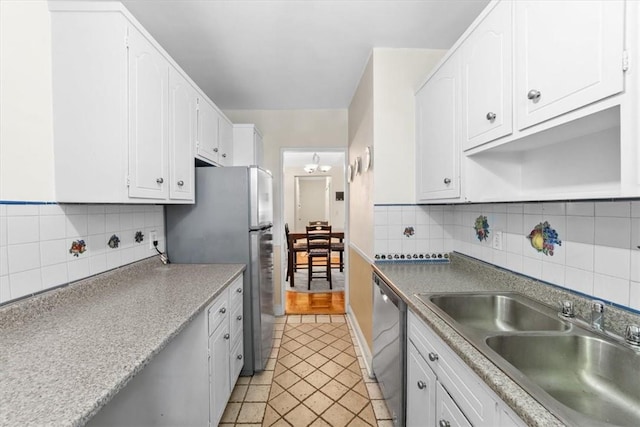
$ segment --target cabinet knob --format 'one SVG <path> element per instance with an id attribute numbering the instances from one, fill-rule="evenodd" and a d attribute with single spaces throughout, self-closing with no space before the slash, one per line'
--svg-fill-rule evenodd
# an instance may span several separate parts
<path id="1" fill-rule="evenodd" d="M 218 311 L 223 314 L 226 313 L 226 309 L 227 308 L 223 307 Z"/>
<path id="2" fill-rule="evenodd" d="M 439 422 L 439 427 L 450 427 L 450 422 L 446 420 L 442 419 Z"/>
<path id="3" fill-rule="evenodd" d="M 490 121 L 494 121 L 496 118 L 497 117 L 495 113 L 493 112 L 488 112 L 486 115 L 486 119 Z"/>
<path id="4" fill-rule="evenodd" d="M 183 180 L 179 180 L 177 183 L 178 186 L 182 187 L 184 185 L 184 181 Z"/>
<path id="5" fill-rule="evenodd" d="M 443 184 L 449 184 L 451 183 L 451 179 L 449 178 L 444 178 L 443 182 L 445 183 Z"/>
<path id="6" fill-rule="evenodd" d="M 224 339 L 228 340 L 230 338 L 230 334 L 228 333 L 227 333 L 224 335 Z"/>
<path id="7" fill-rule="evenodd" d="M 527 97 L 530 100 L 537 102 L 541 96 L 541 92 L 537 90 L 533 89 L 528 92 Z"/>
<path id="8" fill-rule="evenodd" d="M 242 354 L 238 354 L 237 357 L 238 360 L 240 360 L 244 357 L 243 356 Z"/>
<path id="9" fill-rule="evenodd" d="M 420 390 L 421 388 L 421 390 L 426 388 L 426 386 L 427 386 L 425 382 L 421 380 L 419 380 L 418 382 L 417 380 L 417 385 Z"/>
<path id="10" fill-rule="evenodd" d="M 238 315 L 237 318 L 238 322 L 240 320 L 242 320 L 242 315 Z"/>
<path id="11" fill-rule="evenodd" d="M 439 357 L 436 353 L 430 352 L 428 356 L 430 361 L 434 362 L 438 360 L 439 358 Z"/>
<path id="12" fill-rule="evenodd" d="M 224 158 L 228 157 L 227 156 L 226 153 L 223 153 L 222 156 Z"/>
<path id="13" fill-rule="evenodd" d="M 238 293 L 242 293 L 243 289 L 242 291 L 242 288 L 237 288 L 236 291 Z"/>
<path id="14" fill-rule="evenodd" d="M 215 153 L 219 152 L 218 151 L 218 148 L 214 148 L 213 151 Z"/>
<path id="15" fill-rule="evenodd" d="M 156 181 L 158 184 L 162 184 L 164 181 L 162 177 L 160 177 L 156 179 Z"/>

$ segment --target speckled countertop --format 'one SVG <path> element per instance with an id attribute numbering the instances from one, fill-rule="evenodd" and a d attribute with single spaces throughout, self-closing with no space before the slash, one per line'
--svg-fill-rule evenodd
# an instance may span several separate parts
<path id="1" fill-rule="evenodd" d="M 414 294 L 440 292 L 473 292 L 506 290 L 519 292 L 547 305 L 559 307 L 559 302 L 566 299 L 574 300 L 577 315 L 585 318 L 589 312 L 589 299 L 579 297 L 552 286 L 493 267 L 486 264 L 455 253 L 450 264 L 402 263 L 376 263 L 374 268 L 407 303 L 409 308 L 432 328 L 490 388 L 530 426 L 560 426 L 565 425 L 533 398 L 451 327 L 438 315 L 418 299 Z M 638 317 L 629 312 L 608 305 L 607 310 L 607 325 L 614 332 L 621 334 L 626 324 L 638 322 Z"/>
<path id="2" fill-rule="evenodd" d="M 175 264 L 164 266 L 155 258 L 124 267 L 21 301 L 0 308 L 0 426 L 81 426 L 102 407 L 192 320 L 245 269 L 245 265 L 233 264 L 195 265 Z"/>

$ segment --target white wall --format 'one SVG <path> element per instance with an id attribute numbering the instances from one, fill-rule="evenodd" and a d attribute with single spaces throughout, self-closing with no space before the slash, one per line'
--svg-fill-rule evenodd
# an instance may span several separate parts
<path id="1" fill-rule="evenodd" d="M 54 199 L 52 97 L 51 60 L 51 28 L 47 1 L 24 1 L 2 0 L 0 4 L 0 200 L 49 201 Z M 90 174 L 90 165 L 78 165 L 78 169 Z"/>
<path id="2" fill-rule="evenodd" d="M 374 171 L 374 203 L 415 203 L 415 93 L 425 78 L 446 52 L 445 50 L 374 48 L 373 53 L 373 91 L 374 103 L 373 114 L 375 155 L 379 160 Z"/>

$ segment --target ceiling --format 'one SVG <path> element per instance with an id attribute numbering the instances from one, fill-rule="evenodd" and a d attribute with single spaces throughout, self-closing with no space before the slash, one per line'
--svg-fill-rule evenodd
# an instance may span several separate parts
<path id="1" fill-rule="evenodd" d="M 373 47 L 448 49 L 486 5 L 488 0 L 123 0 L 124 4 L 175 60 L 221 109 L 340 109 L 348 107 L 365 65 Z"/>

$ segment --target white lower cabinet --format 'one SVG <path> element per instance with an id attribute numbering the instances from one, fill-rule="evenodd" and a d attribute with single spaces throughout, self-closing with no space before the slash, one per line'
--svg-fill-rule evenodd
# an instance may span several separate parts
<path id="1" fill-rule="evenodd" d="M 410 312 L 408 317 L 407 368 L 407 427 L 432 425 L 442 427 L 465 426 L 521 426 L 525 425 L 513 411 L 491 390 L 482 381 L 427 325 Z"/>
<path id="2" fill-rule="evenodd" d="M 162 350 L 105 406 L 88 422 L 87 426 L 143 426 L 214 426 L 218 424 L 243 365 L 243 327 L 233 326 L 230 313 L 237 312 L 242 313 L 242 292 L 243 278 L 241 275 L 229 286 L 202 312 Z"/>
<path id="3" fill-rule="evenodd" d="M 230 396 L 243 366 L 244 355 L 243 350 L 243 323 L 242 319 L 243 305 L 243 280 L 242 276 L 233 282 L 223 294 L 209 307 L 209 338 L 208 342 L 209 362 L 210 404 L 210 425 L 218 425 Z"/>
<path id="4" fill-rule="evenodd" d="M 215 426 L 220 419 L 226 404 L 230 389 L 229 360 L 230 351 L 229 346 L 230 335 L 228 321 L 219 325 L 219 326 L 209 338 L 209 351 L 210 397 L 211 409 L 210 418 Z"/>
<path id="5" fill-rule="evenodd" d="M 418 427 L 426 425 L 432 425 L 435 420 L 436 396 L 436 387 L 437 377 L 429 367 L 411 341 L 407 341 L 407 380 L 406 401 L 407 405 L 406 422 L 407 427 Z"/>

